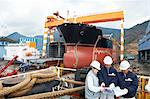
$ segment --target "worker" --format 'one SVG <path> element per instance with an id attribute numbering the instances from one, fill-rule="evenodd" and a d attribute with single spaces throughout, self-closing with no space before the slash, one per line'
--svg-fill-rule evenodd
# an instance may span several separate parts
<path id="1" fill-rule="evenodd" d="M 149 92 L 150 92 L 150 77 L 146 86 L 145 85 L 145 90 Z"/>
<path id="2" fill-rule="evenodd" d="M 95 61 L 92 61 L 91 65 L 90 63 L 91 69 L 88 73 L 86 77 L 85 86 L 85 98 L 88 99 L 99 99 L 100 96 L 100 92 L 105 90 L 104 89 L 103 87 L 100 87 L 97 75 L 97 73 L 100 69 L 100 63 L 99 62 L 94 60 Z"/>
<path id="3" fill-rule="evenodd" d="M 101 71 L 99 71 L 97 77 L 98 75 L 99 80 L 99 84 L 104 87 L 108 87 L 113 89 L 117 84 L 117 73 L 116 69 L 115 69 L 111 66 L 113 62 L 112 58 L 110 56 L 106 56 L 103 61 L 104 63 L 104 65 L 101 69 Z M 114 99 L 114 94 L 106 93 L 108 92 L 104 92 L 101 94 L 101 98 L 99 99 Z"/>
<path id="4" fill-rule="evenodd" d="M 122 95 L 120 99 L 135 99 L 136 91 L 137 93 L 138 83 L 138 79 L 136 75 L 130 71 L 129 72 L 130 63 L 127 61 L 125 60 L 120 63 L 120 68 L 121 72 L 118 72 L 117 77 L 118 75 L 118 86 L 126 92 L 123 96 Z"/>
<path id="5" fill-rule="evenodd" d="M 25 72 L 30 69 L 31 65 L 32 65 L 28 59 L 26 63 L 23 63 L 19 65 L 21 71 L 24 72 Z"/>

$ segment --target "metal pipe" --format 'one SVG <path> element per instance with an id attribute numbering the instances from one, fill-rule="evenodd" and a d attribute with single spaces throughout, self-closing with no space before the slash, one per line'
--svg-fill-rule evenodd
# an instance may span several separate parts
<path id="1" fill-rule="evenodd" d="M 43 38 L 43 48 L 42 57 L 45 57 L 46 53 L 46 48 L 47 40 L 48 32 L 48 28 L 45 28 L 45 30 Z"/>
<path id="2" fill-rule="evenodd" d="M 121 40 L 120 53 L 120 60 L 122 61 L 124 58 L 124 20 L 122 18 L 121 23 L 121 39 L 119 40 Z"/>
<path id="3" fill-rule="evenodd" d="M 76 69 L 66 68 L 60 67 L 56 67 L 63 70 L 75 71 L 76 71 Z"/>

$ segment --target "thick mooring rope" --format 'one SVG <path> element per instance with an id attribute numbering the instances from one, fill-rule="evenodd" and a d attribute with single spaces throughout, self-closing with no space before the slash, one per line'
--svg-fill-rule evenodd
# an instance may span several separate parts
<path id="1" fill-rule="evenodd" d="M 31 79 L 31 75 L 27 75 L 26 79 L 22 82 L 18 84 L 11 87 L 4 88 L 3 90 L 0 90 L 0 96 L 8 95 L 9 94 L 16 91 L 17 90 L 18 90 L 23 87 L 29 83 Z"/>
<path id="2" fill-rule="evenodd" d="M 49 81 L 56 79 L 56 75 L 58 74 L 54 73 L 50 72 L 52 73 L 44 73 L 46 74 L 40 73 L 32 74 L 28 74 L 23 82 L 19 82 L 21 83 L 15 85 L 11 87 L 3 87 L 1 83 L 0 86 L 0 97 L 3 96 L 8 95 L 12 97 L 13 96 L 20 96 L 25 94 L 29 91 L 31 90 L 35 83 L 41 83 Z"/>
<path id="3" fill-rule="evenodd" d="M 55 71 L 50 71 L 52 72 L 40 73 L 33 73 L 27 74 L 25 80 L 11 87 L 3 87 L 2 82 L 1 80 L 0 83 L 0 99 L 4 99 L 4 96 L 13 97 L 18 97 L 22 99 L 22 98 L 29 99 L 27 98 L 32 99 L 39 98 L 48 97 L 52 98 L 55 97 L 60 96 L 74 92 L 80 90 L 84 89 L 84 87 L 81 87 L 69 89 L 63 90 L 52 92 L 45 93 L 41 94 L 32 95 L 28 97 L 29 96 L 19 97 L 24 95 L 28 92 L 31 91 L 32 87 L 37 83 L 41 83 L 50 81 L 55 80 L 60 80 L 66 82 L 75 84 L 80 85 L 84 85 L 84 82 L 76 81 L 65 79 L 61 80 L 63 79 L 58 79 L 57 75 L 58 74 L 53 72 Z"/>
<path id="4" fill-rule="evenodd" d="M 85 87 L 83 86 L 79 87 L 63 90 L 57 91 L 44 93 L 40 94 L 38 94 L 27 96 L 20 97 L 14 98 L 12 99 L 39 99 L 48 98 L 52 98 L 65 95 L 70 94 L 77 91 L 83 90 Z"/>

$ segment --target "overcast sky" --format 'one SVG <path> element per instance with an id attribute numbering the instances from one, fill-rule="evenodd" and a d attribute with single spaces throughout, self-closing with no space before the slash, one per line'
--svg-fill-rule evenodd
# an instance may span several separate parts
<path id="1" fill-rule="evenodd" d="M 147 20 L 150 20 L 150 10 L 149 12 L 150 6 L 150 0 L 0 0 L 0 36 L 4 36 L 8 35 L 13 32 L 18 32 L 24 34 L 22 35 L 31 36 L 39 35 L 43 34 L 44 28 L 44 23 L 46 19 L 46 17 L 55 11 L 59 11 L 60 15 L 64 17 L 68 16 L 67 15 L 67 11 L 68 9 L 70 13 L 69 16 L 71 17 L 75 15 L 79 16 L 103 13 L 114 11 L 119 11 L 123 10 L 125 15 L 125 28 L 129 28 L 135 25 L 136 24 L 143 22 Z M 120 28 L 119 23 L 121 22 L 110 22 L 112 23 L 97 24 L 95 25 L 99 26 L 115 28 Z"/>

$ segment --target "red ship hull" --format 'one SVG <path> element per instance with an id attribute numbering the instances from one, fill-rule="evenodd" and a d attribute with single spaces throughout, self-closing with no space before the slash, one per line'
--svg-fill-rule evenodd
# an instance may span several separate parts
<path id="1" fill-rule="evenodd" d="M 113 49 L 107 48 L 101 48 L 99 47 L 95 49 L 97 50 L 93 50 L 93 46 L 92 48 L 92 46 L 81 46 L 81 45 L 76 47 L 74 46 L 68 46 L 68 44 L 66 48 L 67 48 L 66 54 L 65 52 L 64 57 L 64 64 L 66 68 L 81 68 L 88 67 L 93 59 L 99 60 L 98 61 L 102 64 L 103 64 L 103 60 L 105 56 L 109 55 L 113 57 L 113 61 L 116 62 L 118 58 L 117 55 L 118 57 L 117 53 L 112 50 Z M 94 51 L 94 55 L 93 52 L 93 51 Z"/>

